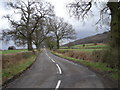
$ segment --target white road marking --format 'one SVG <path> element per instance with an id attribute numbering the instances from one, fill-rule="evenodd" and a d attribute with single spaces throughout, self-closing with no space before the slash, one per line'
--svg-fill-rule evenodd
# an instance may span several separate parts
<path id="1" fill-rule="evenodd" d="M 58 90 L 60 86 L 61 82 L 61 80 L 58 80 L 58 82 L 56 86 L 55 90 Z M 62 71 L 59 65 L 57 63 L 56 65 L 59 71 L 59 74 L 62 74 Z M 47 53 L 46 49 L 44 48 L 46 54 L 50 59 L 51 61 L 55 63 L 55 59 L 54 61 Z M 57 73 L 58 73 L 58 72 L 57 71 Z"/>
<path id="2" fill-rule="evenodd" d="M 52 59 L 51 58 L 52 62 L 54 62 L 54 63 L 56 62 Z"/>
<path id="3" fill-rule="evenodd" d="M 47 52 L 46 55 L 48 56 Z"/>
<path id="4" fill-rule="evenodd" d="M 56 65 L 58 69 L 60 74 L 62 74 L 62 71 L 59 65 L 57 63 Z M 46 54 L 50 59 L 51 61 L 55 63 L 55 61 L 49 56 L 48 56 L 47 52 Z"/>
<path id="5" fill-rule="evenodd" d="M 47 55 L 51 61 L 55 63 L 55 62 L 51 57 Z"/>
<path id="6" fill-rule="evenodd" d="M 59 90 L 58 89 L 61 83 L 61 80 L 59 80 L 56 86 L 55 90 Z"/>
<path id="7" fill-rule="evenodd" d="M 94 75 L 88 75 L 85 77 L 96 77 L 95 73 Z"/>
<path id="8" fill-rule="evenodd" d="M 58 68 L 60 74 L 62 74 L 62 71 L 59 65 L 57 63 L 56 65 Z"/>

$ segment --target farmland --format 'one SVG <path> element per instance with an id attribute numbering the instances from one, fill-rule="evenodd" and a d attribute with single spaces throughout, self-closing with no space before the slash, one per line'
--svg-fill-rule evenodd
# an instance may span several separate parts
<path id="1" fill-rule="evenodd" d="M 63 50 L 63 52 L 67 50 L 68 51 L 76 51 L 87 52 L 91 52 L 95 51 L 104 50 L 109 47 L 108 45 L 100 43 L 98 44 L 91 43 L 89 44 L 84 44 L 76 45 L 68 47 L 63 47 L 65 46 L 59 48 L 61 49 L 58 49 L 62 52 Z"/>
<path id="2" fill-rule="evenodd" d="M 25 52 L 29 50 L 25 49 L 19 49 L 21 50 L 17 49 L 19 50 L 6 50 L 0 51 L 0 54 L 13 54 L 21 52 Z"/>
<path id="3" fill-rule="evenodd" d="M 61 51 L 67 51 L 65 50 L 70 51 L 77 51 L 86 52 L 90 52 L 95 51 L 102 50 L 104 49 L 58 49 Z"/>
<path id="4" fill-rule="evenodd" d="M 105 44 L 99 43 L 100 44 L 89 43 L 91 44 L 87 44 L 75 45 L 68 48 L 69 47 L 62 47 L 58 50 L 55 51 L 62 54 L 63 54 L 67 56 L 69 56 L 73 58 L 80 59 L 82 59 L 90 61 L 99 61 L 99 58 L 101 62 L 102 61 L 101 58 L 98 57 L 98 55 L 102 55 L 103 52 L 106 51 L 109 46 Z"/>
<path id="5" fill-rule="evenodd" d="M 92 43 L 93 44 L 88 44 L 76 45 L 72 46 L 72 48 L 77 48 L 80 49 L 78 48 L 82 49 L 80 48 L 89 49 L 97 49 L 109 47 L 105 44 L 98 44 L 96 45 Z"/>
<path id="6" fill-rule="evenodd" d="M 108 45 L 102 43 L 96 44 L 98 43 L 94 44 L 96 43 L 90 43 L 88 44 L 83 44 L 70 46 L 66 47 L 68 46 L 62 46 L 59 48 L 64 49 L 71 49 L 69 48 L 74 49 L 101 49 L 109 47 Z"/>

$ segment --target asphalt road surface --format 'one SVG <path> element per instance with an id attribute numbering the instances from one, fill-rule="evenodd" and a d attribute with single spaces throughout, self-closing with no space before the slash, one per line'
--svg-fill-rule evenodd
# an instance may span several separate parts
<path id="1" fill-rule="evenodd" d="M 8 84 L 7 88 L 56 88 L 54 89 L 63 88 L 104 88 L 105 86 L 102 79 L 96 75 L 97 74 L 90 70 L 88 68 L 81 65 L 79 65 L 64 59 L 56 56 L 51 53 L 45 49 L 39 55 L 37 58 L 36 62 L 26 71 L 16 79 L 12 82 Z M 109 87 L 108 85 L 107 87 Z"/>

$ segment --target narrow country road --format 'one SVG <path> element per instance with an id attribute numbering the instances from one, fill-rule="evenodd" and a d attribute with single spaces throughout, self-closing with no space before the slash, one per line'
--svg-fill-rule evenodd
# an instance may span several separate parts
<path id="1" fill-rule="evenodd" d="M 31 66 L 31 68 L 26 71 L 19 77 L 12 82 L 8 84 L 7 88 L 56 88 L 54 89 L 63 88 L 104 88 L 105 86 L 102 81 L 102 79 L 98 77 L 95 73 L 89 70 L 88 68 L 81 65 L 75 64 L 74 63 L 61 58 L 54 55 L 45 49 L 39 55 L 37 58 L 36 62 Z"/>

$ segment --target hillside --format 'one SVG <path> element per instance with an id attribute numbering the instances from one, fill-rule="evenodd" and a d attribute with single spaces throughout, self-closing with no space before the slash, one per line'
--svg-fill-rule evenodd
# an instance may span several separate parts
<path id="1" fill-rule="evenodd" d="M 109 37 L 108 39 L 110 32 L 103 32 L 105 33 L 95 35 L 93 36 L 88 37 L 81 39 L 79 39 L 73 42 L 68 43 L 62 46 L 75 45 L 83 44 L 90 43 L 107 43 L 109 41 Z"/>

